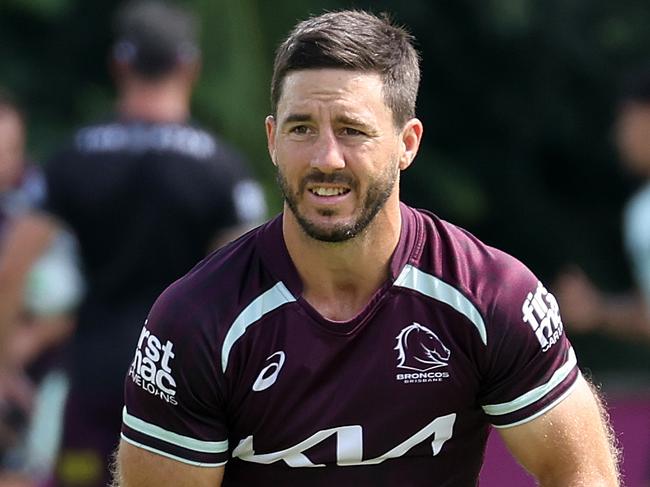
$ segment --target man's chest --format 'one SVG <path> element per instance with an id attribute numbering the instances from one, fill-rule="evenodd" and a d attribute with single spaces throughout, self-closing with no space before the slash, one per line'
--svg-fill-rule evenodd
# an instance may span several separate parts
<path id="1" fill-rule="evenodd" d="M 384 302 L 372 313 L 352 327 L 339 329 L 317 320 L 298 305 L 287 307 L 250 329 L 232 353 L 233 367 L 227 378 L 229 382 L 228 415 L 233 456 L 256 463 L 271 463 L 281 460 L 290 465 L 311 466 L 326 464 L 357 465 L 372 464 L 407 454 L 436 456 L 452 436 L 458 420 L 478 422 L 481 415 L 476 400 L 480 379 L 479 365 L 482 345 L 472 324 L 462 315 L 446 304 L 404 295 Z"/>

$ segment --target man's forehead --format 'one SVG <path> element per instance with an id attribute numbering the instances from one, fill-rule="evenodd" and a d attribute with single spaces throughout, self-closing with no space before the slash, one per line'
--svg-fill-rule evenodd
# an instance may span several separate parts
<path id="1" fill-rule="evenodd" d="M 279 103 L 291 98 L 303 98 L 308 96 L 325 98 L 346 96 L 351 94 L 359 96 L 359 90 L 366 94 L 381 94 L 383 90 L 383 82 L 378 73 L 337 69 L 309 69 L 290 72 L 283 81 L 283 88 Z"/>
<path id="2" fill-rule="evenodd" d="M 313 114 L 315 109 L 326 107 L 337 112 L 337 116 L 354 118 L 359 116 L 366 111 L 390 111 L 386 105 L 383 93 L 383 82 L 379 74 L 373 72 L 357 71 L 338 69 L 310 69 L 290 72 L 284 80 L 282 93 L 278 103 L 278 116 L 291 117 Z"/>

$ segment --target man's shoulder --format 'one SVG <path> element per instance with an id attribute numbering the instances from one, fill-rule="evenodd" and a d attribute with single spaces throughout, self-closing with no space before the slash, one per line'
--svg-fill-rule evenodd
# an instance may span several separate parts
<path id="1" fill-rule="evenodd" d="M 471 232 L 459 226 L 446 221 L 427 211 L 421 211 L 425 218 L 426 245 L 422 257 L 423 261 L 442 277 L 463 282 L 472 280 L 491 280 L 496 277 L 503 278 L 523 273 L 531 273 L 528 269 L 519 259 L 508 253 L 485 242 Z"/>
<path id="2" fill-rule="evenodd" d="M 431 283 L 432 294 L 436 295 L 473 321 L 481 333 L 481 337 L 488 349 L 497 350 L 500 343 L 510 341 L 530 350 L 547 350 L 561 338 L 562 330 L 558 303 L 552 294 L 529 268 L 512 255 L 488 245 L 469 232 L 457 226 L 441 220 L 434 216 L 428 219 L 428 238 L 422 256 L 422 263 L 418 268 L 433 275 L 423 277 Z M 545 328 L 540 328 L 540 324 L 544 324 Z"/>
<path id="3" fill-rule="evenodd" d="M 110 165 L 113 171 L 132 167 L 134 161 L 141 161 L 141 166 L 151 162 L 151 174 L 160 174 L 158 170 L 160 161 L 165 161 L 167 170 L 175 174 L 183 172 L 186 178 L 190 178 L 190 172 L 205 182 L 219 182 L 223 187 L 243 179 L 250 179 L 250 168 L 245 158 L 240 152 L 217 135 L 194 123 L 156 123 L 137 120 L 123 120 L 107 118 L 78 127 L 72 134 L 44 163 L 50 177 L 54 174 L 68 175 L 77 171 L 91 172 L 96 170 L 96 166 Z"/>
<path id="4" fill-rule="evenodd" d="M 456 290 L 476 307 L 485 320 L 489 322 L 491 317 L 506 314 L 518 313 L 530 293 L 535 293 L 540 280 L 520 260 L 504 251 L 487 244 L 465 229 L 440 219 L 434 215 L 424 212 L 427 238 L 418 267 Z"/>
<path id="5" fill-rule="evenodd" d="M 184 123 L 158 123 L 139 120 L 104 120 L 81 127 L 73 135 L 73 148 L 81 154 L 107 154 L 114 153 L 139 154 L 146 152 L 166 152 L 177 155 L 200 159 L 208 159 L 214 157 L 218 150 L 218 144 L 215 136 L 196 125 Z"/>
<path id="6" fill-rule="evenodd" d="M 125 183 L 135 180 L 135 173 L 144 174 L 148 181 L 176 182 L 182 185 L 188 180 L 211 182 L 213 188 L 219 179 L 218 175 L 231 173 L 230 166 L 235 164 L 221 156 L 221 143 L 216 137 L 199 126 L 183 123 L 157 123 L 135 120 L 124 121 L 112 118 L 107 118 L 78 127 L 67 140 L 46 160 L 44 164 L 49 185 L 70 187 L 70 180 L 121 181 Z M 161 172 L 161 162 L 166 170 Z"/>
<path id="7" fill-rule="evenodd" d="M 209 324 L 216 327 L 227 327 L 236 318 L 237 314 L 257 296 L 273 285 L 272 279 L 266 271 L 262 257 L 258 250 L 257 240 L 264 226 L 252 230 L 203 259 L 190 271 L 167 288 L 155 303 L 152 314 L 162 312 L 167 315 L 187 321 L 195 321 Z"/>

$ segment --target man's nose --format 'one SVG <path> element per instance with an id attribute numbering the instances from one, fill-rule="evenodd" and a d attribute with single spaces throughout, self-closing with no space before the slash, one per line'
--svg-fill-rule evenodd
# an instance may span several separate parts
<path id="1" fill-rule="evenodd" d="M 311 166 L 320 170 L 321 172 L 326 173 L 342 169 L 346 166 L 345 157 L 341 146 L 336 136 L 331 130 L 320 132 L 314 146 L 311 161 Z"/>

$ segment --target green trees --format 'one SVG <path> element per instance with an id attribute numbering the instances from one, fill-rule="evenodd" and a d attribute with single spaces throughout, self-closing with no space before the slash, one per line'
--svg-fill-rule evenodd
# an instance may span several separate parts
<path id="1" fill-rule="evenodd" d="M 619 227 L 620 208 L 633 186 L 618 167 L 610 138 L 617 85 L 621 72 L 650 60 L 650 8 L 635 0 L 459 0 L 455 2 L 386 0 L 363 1 L 327 0 L 187 0 L 200 15 L 203 23 L 204 73 L 194 99 L 195 117 L 226 136 L 248 154 L 266 183 L 275 210 L 281 208 L 265 146 L 263 120 L 268 110 L 268 90 L 273 54 L 277 42 L 298 19 L 323 10 L 353 6 L 388 12 L 414 32 L 423 55 L 423 80 L 418 111 L 425 124 L 425 143 L 417 160 L 404 176 L 404 198 L 410 203 L 428 208 L 476 232 L 481 238 L 522 258 L 545 279 L 551 279 L 560 267 L 573 260 L 583 266 L 605 287 L 618 288 L 630 282 L 622 252 Z M 51 151 L 75 126 L 110 110 L 112 90 L 105 60 L 110 41 L 110 19 L 116 0 L 1 0 L 0 5 L 0 83 L 15 92 L 29 113 L 31 152 L 39 159 Z"/>

